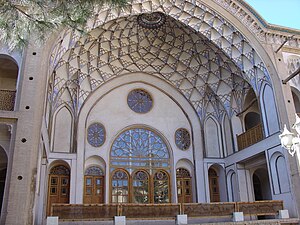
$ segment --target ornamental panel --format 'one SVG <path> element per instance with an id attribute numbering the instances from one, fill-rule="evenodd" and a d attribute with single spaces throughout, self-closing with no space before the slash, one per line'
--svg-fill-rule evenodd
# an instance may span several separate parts
<path id="1" fill-rule="evenodd" d="M 105 129 L 103 125 L 99 123 L 92 123 L 88 128 L 87 133 L 87 137 L 88 143 L 94 147 L 99 147 L 103 145 L 105 141 Z"/>

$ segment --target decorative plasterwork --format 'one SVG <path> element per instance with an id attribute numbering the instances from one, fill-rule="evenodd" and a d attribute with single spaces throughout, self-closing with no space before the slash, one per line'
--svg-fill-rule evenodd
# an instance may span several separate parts
<path id="1" fill-rule="evenodd" d="M 49 84 L 49 100 L 52 104 L 52 112 L 61 104 L 67 103 L 74 109 L 75 115 L 79 111 L 87 96 L 108 80 L 121 75 L 134 72 L 144 72 L 164 79 L 180 91 L 192 103 L 201 120 L 212 113 L 217 119 L 221 119 L 224 111 L 231 115 L 239 111 L 242 106 L 243 97 L 251 85 L 255 92 L 259 94 L 260 88 L 264 82 L 270 83 L 269 74 L 262 60 L 243 35 L 214 11 L 198 2 L 193 4 L 188 1 L 133 1 L 131 5 L 122 11 L 109 8 L 103 9 L 89 25 L 92 30 L 87 37 L 80 37 L 76 32 L 69 30 L 62 34 L 61 39 L 55 47 L 50 62 L 53 70 Z M 167 15 L 166 21 L 161 27 L 154 29 L 148 29 L 137 24 L 137 17 L 142 13 L 147 13 L 159 11 Z"/>
<path id="2" fill-rule="evenodd" d="M 284 45 L 295 48 L 300 48 L 300 31 L 283 27 L 268 24 L 263 18 L 258 15 L 256 11 L 243 0 L 212 0 L 225 9 L 233 15 L 247 27 L 248 27 L 250 31 L 256 35 L 260 41 L 264 43 L 275 44 L 282 44 L 288 37 L 289 41 Z M 293 37 L 293 35 L 297 35 Z"/>
<path id="3" fill-rule="evenodd" d="M 296 71 L 299 67 L 300 69 L 300 55 L 296 55 L 292 54 L 287 57 L 287 62 L 286 62 L 288 73 L 289 75 Z M 298 76 L 296 76 L 290 80 L 289 83 L 292 86 L 298 89 L 299 91 L 300 87 L 300 77 Z"/>

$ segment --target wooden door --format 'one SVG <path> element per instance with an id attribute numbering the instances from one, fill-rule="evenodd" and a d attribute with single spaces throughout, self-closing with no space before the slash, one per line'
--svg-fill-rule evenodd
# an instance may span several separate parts
<path id="1" fill-rule="evenodd" d="M 210 196 L 210 201 L 213 202 L 220 202 L 220 196 L 219 187 L 218 176 L 215 170 L 211 168 L 210 168 L 208 173 L 209 175 L 209 180 Z"/>
<path id="2" fill-rule="evenodd" d="M 176 170 L 177 187 L 177 191 L 178 203 L 191 203 L 192 201 L 192 191 L 191 186 L 192 188 L 191 181 L 191 177 L 189 171 L 183 168 L 180 168 Z"/>
<path id="3" fill-rule="evenodd" d="M 48 185 L 48 198 L 47 215 L 51 215 L 51 205 L 55 203 L 69 203 L 70 180 L 70 172 L 66 167 L 62 166 L 59 166 L 55 167 L 50 171 Z"/>
<path id="4" fill-rule="evenodd" d="M 95 204 L 104 203 L 104 176 L 85 176 L 85 182 L 84 199 L 84 203 L 87 204 Z"/>

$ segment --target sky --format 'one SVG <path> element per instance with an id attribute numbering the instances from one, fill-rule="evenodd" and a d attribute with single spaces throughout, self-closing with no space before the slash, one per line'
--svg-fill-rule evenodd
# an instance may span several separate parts
<path id="1" fill-rule="evenodd" d="M 300 0 L 244 0 L 247 2 L 263 17 L 263 19 L 269 23 L 283 26 L 298 29 L 300 30 Z"/>

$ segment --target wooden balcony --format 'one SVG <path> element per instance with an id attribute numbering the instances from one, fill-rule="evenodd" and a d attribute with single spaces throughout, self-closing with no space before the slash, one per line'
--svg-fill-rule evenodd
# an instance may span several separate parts
<path id="1" fill-rule="evenodd" d="M 253 127 L 245 132 L 239 135 L 237 135 L 238 149 L 241 150 L 250 146 L 262 140 L 263 138 L 262 124 L 259 124 L 254 127 Z"/>
<path id="2" fill-rule="evenodd" d="M 14 111 L 15 98 L 16 92 L 17 91 L 5 90 L 0 90 L 0 110 L 9 111 Z"/>

